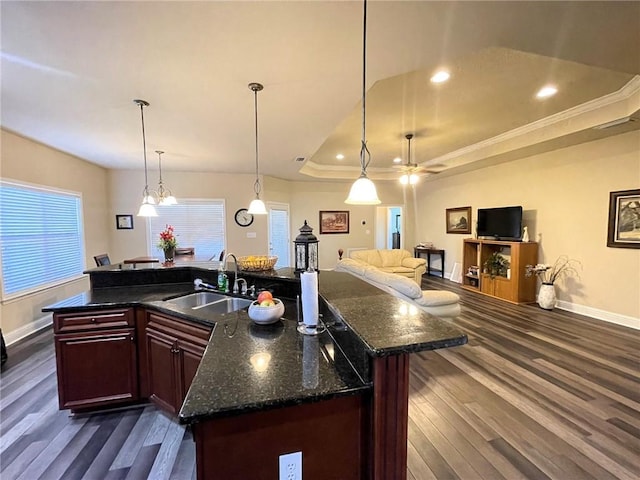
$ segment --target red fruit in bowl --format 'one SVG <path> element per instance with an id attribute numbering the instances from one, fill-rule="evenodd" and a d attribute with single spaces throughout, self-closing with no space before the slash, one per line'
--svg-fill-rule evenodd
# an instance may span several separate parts
<path id="1" fill-rule="evenodd" d="M 273 297 L 270 291 L 266 290 L 260 292 L 257 298 L 257 300 L 259 304 L 266 300 L 271 300 L 274 298 Z"/>

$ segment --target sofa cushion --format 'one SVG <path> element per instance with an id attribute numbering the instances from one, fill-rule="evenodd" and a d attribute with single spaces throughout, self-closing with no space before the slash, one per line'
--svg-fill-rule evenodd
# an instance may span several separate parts
<path id="1" fill-rule="evenodd" d="M 373 250 L 357 250 L 350 253 L 352 259 L 358 260 L 366 263 L 373 266 L 377 267 L 381 267 L 383 264 L 381 256 L 379 250 L 371 249 Z"/>
<path id="2" fill-rule="evenodd" d="M 372 269 L 365 272 L 365 277 L 375 282 L 389 287 L 412 299 L 419 299 L 422 295 L 421 288 L 415 282 L 408 278 L 391 273 L 387 273 L 376 269 Z"/>
<path id="3" fill-rule="evenodd" d="M 415 302 L 421 305 L 426 306 L 441 306 L 451 304 L 457 304 L 459 301 L 459 296 L 453 292 L 436 290 L 428 290 L 421 292 L 420 298 L 415 298 Z"/>
<path id="4" fill-rule="evenodd" d="M 365 270 L 369 269 L 369 266 L 359 261 L 349 258 L 344 258 L 336 264 L 336 270 L 341 271 L 347 271 L 359 276 L 364 276 Z"/>
<path id="5" fill-rule="evenodd" d="M 407 257 L 411 257 L 411 255 L 408 251 L 400 249 L 392 249 L 388 250 L 379 250 L 380 255 L 382 263 L 381 267 L 391 267 L 403 265 L 402 264 L 403 259 Z"/>

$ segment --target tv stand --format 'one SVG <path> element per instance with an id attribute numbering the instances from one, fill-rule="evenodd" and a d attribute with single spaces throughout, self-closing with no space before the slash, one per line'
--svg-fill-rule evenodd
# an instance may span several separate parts
<path id="1" fill-rule="evenodd" d="M 531 303 L 536 301 L 536 276 L 525 277 L 526 265 L 537 265 L 538 253 L 538 246 L 537 242 L 507 241 L 480 239 L 465 239 L 463 246 L 463 288 L 514 303 Z M 496 276 L 492 279 L 490 274 L 483 271 L 483 265 L 487 258 L 496 251 L 510 260 L 510 273 L 509 277 Z"/>

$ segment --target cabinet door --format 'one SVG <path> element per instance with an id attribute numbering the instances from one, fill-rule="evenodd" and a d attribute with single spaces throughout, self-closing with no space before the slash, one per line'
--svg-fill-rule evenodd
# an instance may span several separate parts
<path id="1" fill-rule="evenodd" d="M 187 392 L 192 382 L 204 353 L 205 348 L 203 346 L 197 345 L 182 341 L 179 341 L 180 353 L 180 391 L 180 407 L 184 401 Z"/>
<path id="2" fill-rule="evenodd" d="M 55 341 L 59 398 L 60 409 L 78 409 L 138 399 L 138 375 L 135 336 L 133 328 L 115 330 L 86 332 L 56 335 Z"/>
<path id="3" fill-rule="evenodd" d="M 494 295 L 502 299 L 514 302 L 518 301 L 517 300 L 517 291 L 514 287 L 514 282 L 513 280 L 500 277 L 496 277 L 494 280 Z"/>
<path id="4" fill-rule="evenodd" d="M 150 399 L 161 408 L 172 413 L 177 413 L 179 406 L 178 402 L 180 393 L 178 381 L 177 356 L 178 350 L 176 338 L 148 327 L 146 331 L 148 367 L 148 378 L 150 395 Z"/>

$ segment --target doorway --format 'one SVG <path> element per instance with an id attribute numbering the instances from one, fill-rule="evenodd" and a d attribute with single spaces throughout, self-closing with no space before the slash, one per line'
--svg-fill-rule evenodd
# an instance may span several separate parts
<path id="1" fill-rule="evenodd" d="M 404 207 L 397 205 L 391 206 L 376 207 L 376 238 L 376 249 L 383 249 L 404 248 Z"/>
<path id="2" fill-rule="evenodd" d="M 269 214 L 268 228 L 269 250 L 269 255 L 277 255 L 278 259 L 274 268 L 282 268 L 290 266 L 290 258 L 291 246 L 289 222 L 289 205 L 278 203 L 267 203 Z"/>

